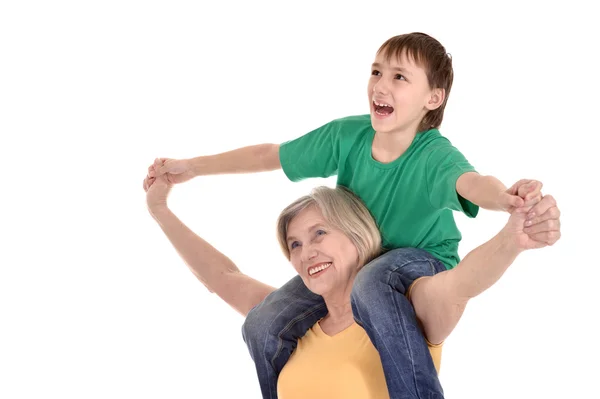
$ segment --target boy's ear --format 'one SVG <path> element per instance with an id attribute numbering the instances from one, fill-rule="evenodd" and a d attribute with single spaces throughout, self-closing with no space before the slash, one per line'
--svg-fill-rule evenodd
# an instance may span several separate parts
<path id="1" fill-rule="evenodd" d="M 436 88 L 431 91 L 431 95 L 429 100 L 426 105 L 426 108 L 431 111 L 436 109 L 440 107 L 443 103 L 445 98 L 445 90 L 441 88 Z"/>

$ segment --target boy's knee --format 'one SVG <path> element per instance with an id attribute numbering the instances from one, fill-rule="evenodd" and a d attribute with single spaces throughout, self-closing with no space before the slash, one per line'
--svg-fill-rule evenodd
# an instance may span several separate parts
<path id="1" fill-rule="evenodd" d="M 354 283 L 354 287 L 359 289 L 363 289 L 368 288 L 371 286 L 376 285 L 389 279 L 389 273 L 390 271 L 387 266 L 387 262 L 385 258 L 380 257 L 366 265 L 358 272 Z"/>
<path id="2" fill-rule="evenodd" d="M 381 296 L 386 293 L 389 287 L 402 294 L 405 294 L 408 287 L 415 279 L 422 276 L 434 274 L 431 264 L 423 250 L 412 248 L 401 248 L 387 252 L 363 267 L 356 276 L 353 286 L 351 296 L 352 301 L 372 302 L 376 303 Z"/>
<path id="3" fill-rule="evenodd" d="M 387 275 L 387 271 L 381 268 L 371 267 L 375 265 L 367 265 L 358 273 L 353 284 L 351 295 L 351 301 L 354 302 L 358 301 L 363 303 L 370 300 L 368 299 L 382 294 L 382 284 L 386 284 Z"/>

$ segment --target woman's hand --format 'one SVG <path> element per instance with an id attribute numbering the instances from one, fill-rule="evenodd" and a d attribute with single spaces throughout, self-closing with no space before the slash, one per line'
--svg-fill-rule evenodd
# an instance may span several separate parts
<path id="1" fill-rule="evenodd" d="M 518 209 L 512 213 L 507 224 L 502 232 L 521 250 L 535 249 L 553 245 L 561 237 L 560 226 L 560 211 L 557 206 L 555 199 L 550 195 L 546 195 L 526 213 Z"/>
<path id="2" fill-rule="evenodd" d="M 148 174 L 144 180 L 143 187 L 146 193 L 146 199 L 148 208 L 151 214 L 154 214 L 156 211 L 167 207 L 167 198 L 170 192 L 172 186 L 163 175 L 156 177 L 150 177 L 150 172 L 153 171 L 162 166 L 163 161 L 156 159 L 152 165 L 148 169 Z"/>

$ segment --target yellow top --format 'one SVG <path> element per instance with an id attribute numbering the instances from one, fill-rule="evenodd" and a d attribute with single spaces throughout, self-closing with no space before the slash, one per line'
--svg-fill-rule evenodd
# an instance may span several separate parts
<path id="1" fill-rule="evenodd" d="M 320 326 L 317 322 L 298 342 L 297 347 L 280 374 L 278 381 L 278 399 L 314 399 L 318 398 L 339 399 L 385 399 L 389 396 L 379 353 L 373 345 L 364 329 L 355 323 L 334 336 L 330 336 L 323 332 Z M 441 361 L 441 345 L 428 344 L 438 374 Z"/>

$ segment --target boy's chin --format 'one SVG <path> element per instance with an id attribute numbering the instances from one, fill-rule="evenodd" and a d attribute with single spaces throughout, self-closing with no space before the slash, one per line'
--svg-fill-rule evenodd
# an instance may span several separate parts
<path id="1" fill-rule="evenodd" d="M 383 133 L 391 131 L 392 131 L 398 126 L 395 126 L 395 121 L 390 117 L 383 119 L 378 118 L 376 115 L 371 115 L 371 124 L 375 131 Z"/>

